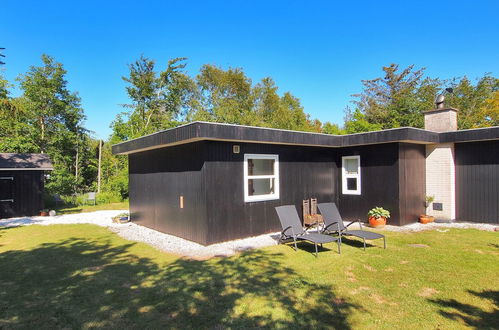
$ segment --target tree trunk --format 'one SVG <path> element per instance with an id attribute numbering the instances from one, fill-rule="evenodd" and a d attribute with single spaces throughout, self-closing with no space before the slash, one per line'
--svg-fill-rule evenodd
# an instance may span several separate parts
<path id="1" fill-rule="evenodd" d="M 41 153 L 44 153 L 45 151 L 45 124 L 43 116 L 41 117 L 40 118 L 41 136 L 41 146 L 40 144 Z"/>
<path id="2" fill-rule="evenodd" d="M 99 140 L 99 147 L 98 164 L 98 178 L 97 189 L 97 193 L 100 193 L 101 191 L 101 168 L 102 150 L 102 140 Z"/>

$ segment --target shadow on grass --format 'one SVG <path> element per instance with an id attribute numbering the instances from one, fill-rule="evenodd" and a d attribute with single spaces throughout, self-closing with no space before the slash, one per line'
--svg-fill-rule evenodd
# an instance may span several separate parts
<path id="1" fill-rule="evenodd" d="M 442 307 L 440 314 L 449 319 L 463 322 L 468 326 L 480 329 L 497 329 L 499 322 L 499 291 L 492 291 L 492 290 L 480 292 L 469 290 L 469 293 L 483 299 L 490 300 L 494 306 L 492 311 L 486 311 L 478 307 L 468 304 L 462 303 L 454 299 L 445 300 L 441 299 L 432 299 L 429 301 Z"/>
<path id="2" fill-rule="evenodd" d="M 132 244 L 117 246 L 95 241 L 74 238 L 58 243 L 44 244 L 33 250 L 8 251 L 0 254 L 0 328 L 182 328 L 345 328 L 350 328 L 347 316 L 353 309 L 361 309 L 336 294 L 333 286 L 310 283 L 290 268 L 282 265 L 283 254 L 258 251 L 245 252 L 236 257 L 201 261 L 178 259 L 162 266 L 146 258 L 141 258 L 129 252 Z"/>
<path id="3" fill-rule="evenodd" d="M 345 244 L 349 245 L 353 247 L 362 248 L 363 250 L 363 242 L 361 239 L 355 238 L 351 236 L 342 236 L 342 244 Z M 372 244 L 370 241 L 366 240 L 366 249 L 372 247 L 379 247 L 379 246 Z M 383 248 L 382 241 L 381 239 L 381 248 Z"/>

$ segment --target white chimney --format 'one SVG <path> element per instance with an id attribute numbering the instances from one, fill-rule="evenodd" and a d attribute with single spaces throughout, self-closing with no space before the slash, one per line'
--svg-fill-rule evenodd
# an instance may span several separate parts
<path id="1" fill-rule="evenodd" d="M 452 221 L 456 219 L 455 190 L 455 166 L 454 143 L 444 143 L 440 144 L 426 145 L 426 196 L 435 196 L 435 200 L 429 207 L 427 212 L 431 215 L 435 216 L 436 220 L 447 221 Z M 457 109 L 445 107 L 443 96 L 438 96 L 436 103 L 436 109 L 424 112 L 425 126 L 426 130 L 437 132 L 457 131 Z"/>

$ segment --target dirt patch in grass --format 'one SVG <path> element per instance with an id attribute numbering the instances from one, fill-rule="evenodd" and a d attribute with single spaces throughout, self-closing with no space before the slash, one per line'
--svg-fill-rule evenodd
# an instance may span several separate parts
<path id="1" fill-rule="evenodd" d="M 428 288 L 423 288 L 422 290 L 418 292 L 418 296 L 427 298 L 439 293 L 437 289 L 431 288 L 426 287 Z"/>
<path id="2" fill-rule="evenodd" d="M 369 265 L 363 265 L 363 267 L 367 270 L 371 272 L 377 272 L 377 270 Z"/>
<path id="3" fill-rule="evenodd" d="M 347 276 L 347 280 L 350 282 L 357 282 L 357 278 L 356 278 L 354 273 L 352 272 L 354 268 L 350 266 L 348 267 L 347 267 L 345 271 L 345 275 Z"/>
<path id="4" fill-rule="evenodd" d="M 409 244 L 409 246 L 419 248 L 429 248 L 429 246 L 425 244 Z"/>

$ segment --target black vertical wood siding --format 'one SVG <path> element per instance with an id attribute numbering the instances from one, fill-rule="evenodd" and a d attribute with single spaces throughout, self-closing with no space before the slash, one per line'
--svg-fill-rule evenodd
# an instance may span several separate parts
<path id="1" fill-rule="evenodd" d="M 399 197 L 400 219 L 397 225 L 403 225 L 416 222 L 421 214 L 425 213 L 426 174 L 425 155 L 425 145 L 418 144 L 400 143 L 399 146 Z"/>
<path id="2" fill-rule="evenodd" d="M 341 214 L 346 219 L 367 221 L 367 213 L 372 207 L 380 206 L 390 211 L 391 217 L 387 223 L 394 225 L 403 225 L 417 221 L 419 214 L 424 213 L 425 179 L 425 145 L 402 143 L 384 144 L 345 148 L 339 149 L 336 161 L 338 169 L 338 203 Z M 359 155 L 361 160 L 361 195 L 354 195 L 342 194 L 342 180 L 341 175 L 342 157 Z"/>
<path id="3" fill-rule="evenodd" d="M 29 170 L 23 171 L 17 170 L 15 171 L 0 171 L 0 177 L 14 177 L 13 181 L 9 182 L 10 180 L 2 183 L 3 189 L 8 189 L 8 192 L 4 191 L 0 192 L 1 199 L 13 198 L 15 202 L 0 202 L 0 218 L 37 215 L 44 207 L 43 198 L 43 193 L 44 183 L 43 179 L 44 171 Z"/>
<path id="4" fill-rule="evenodd" d="M 205 142 L 198 142 L 173 147 L 153 150 L 129 155 L 129 191 L 131 219 L 135 222 L 153 229 L 204 244 L 207 242 L 207 229 L 204 186 L 203 173 Z M 180 208 L 180 196 L 184 197 L 184 208 Z"/>
<path id="5" fill-rule="evenodd" d="M 335 149 L 324 148 L 262 144 L 218 142 L 207 142 L 205 170 L 206 203 L 207 207 L 209 234 L 208 244 L 232 239 L 248 237 L 282 230 L 275 209 L 277 205 L 295 204 L 300 215 L 302 200 L 315 197 L 320 201 L 335 201 L 337 188 L 335 179 L 337 171 L 334 159 Z M 244 202 L 244 181 L 243 168 L 244 154 L 279 154 L 280 199 L 276 200 L 253 202 Z M 240 154 L 234 154 L 231 147 L 235 144 L 240 145 Z"/>
<path id="6" fill-rule="evenodd" d="M 456 179 L 456 216 L 459 221 L 467 221 L 491 223 L 499 223 L 499 141 L 479 141 L 481 142 L 455 143 Z"/>
<path id="7" fill-rule="evenodd" d="M 338 169 L 338 206 L 343 218 L 347 220 L 352 220 L 359 219 L 364 222 L 367 221 L 367 212 L 372 208 L 378 206 L 385 208 L 391 212 L 390 224 L 400 224 L 399 199 L 399 163 L 398 165 L 399 148 L 398 143 L 389 143 L 391 144 L 372 145 L 339 149 L 336 161 Z M 342 193 L 342 186 L 341 169 L 343 156 L 354 156 L 359 154 L 361 163 L 361 195 L 350 195 Z"/>
<path id="8" fill-rule="evenodd" d="M 320 202 L 337 202 L 345 219 L 357 218 L 366 221 L 368 210 L 376 206 L 382 206 L 392 212 L 391 224 L 399 225 L 416 221 L 424 207 L 424 145 L 394 143 L 346 148 L 331 148 L 249 143 L 238 143 L 218 141 L 203 141 L 178 146 L 141 152 L 129 155 L 130 187 L 130 208 L 133 221 L 148 227 L 207 245 L 219 242 L 277 231 L 281 229 L 275 210 L 278 205 L 294 204 L 301 215 L 301 200 L 315 197 Z M 244 202 L 244 154 L 274 154 L 279 156 L 279 176 L 280 198 L 276 200 L 253 202 Z M 361 155 L 362 195 L 341 195 L 341 156 Z M 240 145 L 240 154 L 233 153 L 234 144 Z M 179 198 L 184 195 L 184 208 L 180 209 Z"/>

